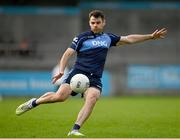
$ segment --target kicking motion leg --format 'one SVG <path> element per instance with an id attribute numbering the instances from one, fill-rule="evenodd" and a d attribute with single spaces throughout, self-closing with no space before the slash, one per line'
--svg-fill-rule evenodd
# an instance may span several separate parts
<path id="1" fill-rule="evenodd" d="M 38 99 L 34 98 L 33 98 L 26 102 L 20 105 L 16 110 L 16 115 L 20 115 L 30 110 L 38 105 L 43 104 L 49 103 L 62 102 L 66 100 L 69 96 L 70 95 L 72 90 L 71 89 L 69 85 L 70 84 L 62 84 L 56 93 L 54 92 L 48 92 L 43 95 L 39 98 Z"/>

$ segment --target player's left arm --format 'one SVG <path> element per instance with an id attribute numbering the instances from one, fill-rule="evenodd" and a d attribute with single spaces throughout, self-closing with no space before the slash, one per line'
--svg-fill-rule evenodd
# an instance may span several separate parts
<path id="1" fill-rule="evenodd" d="M 120 40 L 116 43 L 116 46 L 120 46 L 126 44 L 132 44 L 142 42 L 149 40 L 153 40 L 157 39 L 164 38 L 167 33 L 167 29 L 166 28 L 162 28 L 162 29 L 154 31 L 153 33 L 149 34 L 141 34 L 143 35 L 138 34 L 134 34 L 125 36 L 121 36 Z"/>

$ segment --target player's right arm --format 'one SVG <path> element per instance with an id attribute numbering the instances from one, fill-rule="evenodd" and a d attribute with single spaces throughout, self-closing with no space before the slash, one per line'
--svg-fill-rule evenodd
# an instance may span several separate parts
<path id="1" fill-rule="evenodd" d="M 70 46 L 64 53 L 60 60 L 60 65 L 59 63 L 60 67 L 59 74 L 53 77 L 52 82 L 53 84 L 60 78 L 64 75 L 64 71 L 66 66 L 69 59 L 74 53 L 78 51 L 78 47 L 81 43 L 82 39 L 83 41 L 83 36 L 88 33 L 84 33 L 82 34 L 81 34 L 73 39 L 72 44 Z"/>
<path id="2" fill-rule="evenodd" d="M 74 49 L 70 48 L 68 48 L 64 53 L 60 60 L 60 65 L 59 63 L 60 67 L 59 74 L 53 77 L 52 82 L 53 84 L 60 78 L 64 75 L 64 71 L 66 66 L 69 59 L 76 51 Z"/>

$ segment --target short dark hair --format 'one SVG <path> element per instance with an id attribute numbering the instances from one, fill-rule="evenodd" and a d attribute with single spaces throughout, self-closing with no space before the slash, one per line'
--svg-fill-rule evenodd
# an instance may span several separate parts
<path id="1" fill-rule="evenodd" d="M 100 19 L 101 17 L 103 21 L 105 18 L 105 16 L 103 12 L 99 10 L 94 10 L 90 12 L 89 15 L 89 20 L 93 15 L 93 17 L 98 18 L 100 17 Z"/>

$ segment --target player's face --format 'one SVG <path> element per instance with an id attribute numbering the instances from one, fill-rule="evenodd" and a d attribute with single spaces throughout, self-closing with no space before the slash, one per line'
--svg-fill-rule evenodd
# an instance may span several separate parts
<path id="1" fill-rule="evenodd" d="M 94 18 L 96 17 L 91 16 L 89 22 L 89 24 L 92 32 L 93 30 L 94 33 L 98 33 L 102 32 L 105 25 L 105 19 L 104 21 L 101 17 L 97 18 Z"/>

